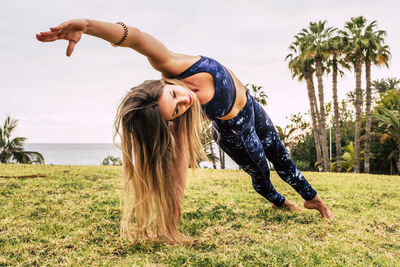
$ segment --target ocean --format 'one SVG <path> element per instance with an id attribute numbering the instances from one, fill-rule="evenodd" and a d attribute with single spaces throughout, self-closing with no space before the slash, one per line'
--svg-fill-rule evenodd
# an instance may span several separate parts
<path id="1" fill-rule="evenodd" d="M 122 153 L 114 144 L 108 143 L 27 143 L 24 147 L 26 151 L 36 151 L 42 154 L 45 160 L 45 164 L 52 165 L 102 165 L 103 159 L 109 155 L 122 158 Z M 232 161 L 226 154 L 225 156 L 227 169 L 238 169 L 237 164 Z M 208 162 L 203 162 L 199 165 L 203 168 L 212 168 L 212 164 Z M 218 155 L 218 151 L 215 149 L 216 155 Z M 219 164 L 216 165 L 219 169 Z"/>
<path id="2" fill-rule="evenodd" d="M 25 150 L 30 151 L 36 151 L 42 154 L 45 160 L 45 164 L 62 165 L 101 165 L 104 158 L 110 155 L 122 158 L 122 154 L 120 150 L 113 144 L 107 143 L 100 143 L 102 144 L 94 143 L 29 143 L 24 146 Z"/>

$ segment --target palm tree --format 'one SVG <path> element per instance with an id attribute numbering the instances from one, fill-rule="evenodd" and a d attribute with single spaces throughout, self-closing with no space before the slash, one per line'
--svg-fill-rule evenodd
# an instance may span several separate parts
<path id="1" fill-rule="evenodd" d="M 245 86 L 248 91 L 249 91 L 256 101 L 260 103 L 262 106 L 266 106 L 268 97 L 264 91 L 262 86 L 258 86 L 253 84 L 246 84 Z"/>
<path id="2" fill-rule="evenodd" d="M 325 66 L 324 65 L 330 55 L 328 41 L 333 33 L 337 29 L 330 27 L 326 27 L 327 20 L 323 21 L 313 22 L 309 22 L 309 27 L 304 29 L 298 34 L 300 42 L 298 43 L 300 47 L 301 56 L 305 58 L 313 60 L 315 65 L 315 73 L 317 78 L 319 106 L 319 123 L 321 138 L 321 143 L 324 161 L 324 167 L 325 171 L 329 171 L 330 167 L 326 129 L 326 123 L 324 97 L 323 82 L 322 78 Z"/>
<path id="3" fill-rule="evenodd" d="M 312 121 L 313 134 L 316 148 L 317 159 L 316 166 L 319 171 L 323 171 L 321 150 L 320 135 L 320 129 L 318 125 L 318 119 L 319 115 L 318 108 L 316 104 L 316 100 L 314 84 L 313 79 L 313 74 L 315 70 L 312 66 L 313 62 L 312 60 L 302 58 L 298 55 L 298 49 L 297 40 L 290 45 L 289 49 L 291 53 L 287 55 L 285 60 L 289 60 L 288 66 L 292 73 L 292 79 L 297 77 L 298 81 L 306 80 L 307 90 L 310 106 L 310 110 Z M 298 35 L 294 37 L 298 40 Z"/>
<path id="4" fill-rule="evenodd" d="M 366 123 L 365 130 L 364 149 L 365 153 L 364 160 L 364 171 L 369 174 L 370 166 L 369 162 L 370 156 L 371 126 L 371 117 L 369 116 L 371 109 L 371 63 L 380 66 L 384 65 L 388 68 L 388 62 L 390 55 L 389 46 L 384 45 L 384 41 L 383 37 L 386 35 L 386 31 L 373 31 L 376 26 L 376 21 L 373 21 L 366 27 L 365 32 L 365 38 L 369 41 L 365 44 L 365 59 L 366 81 Z"/>
<path id="5" fill-rule="evenodd" d="M 317 115 L 323 157 L 324 159 L 324 167 L 325 171 L 329 171 L 330 167 L 326 130 L 326 122 L 324 106 L 324 96 L 322 75 L 325 67 L 324 65 L 329 56 L 329 50 L 328 41 L 335 29 L 331 27 L 325 28 L 326 21 L 321 21 L 317 22 L 310 22 L 309 27 L 301 30 L 302 31 L 295 36 L 295 40 L 289 48 L 300 58 L 299 62 L 307 62 L 312 64 L 315 68 L 315 72 L 317 79 L 318 88 L 319 108 L 318 110 L 316 98 L 314 100 L 310 100 L 314 105 L 315 114 Z M 290 53 L 287 57 L 294 59 L 294 55 Z M 304 78 L 308 79 L 312 79 L 313 71 L 310 76 Z M 314 89 L 311 93 L 315 94 Z"/>
<path id="6" fill-rule="evenodd" d="M 219 152 L 219 157 L 220 167 L 221 169 L 225 169 L 225 154 L 223 150 L 219 147 L 218 146 Z"/>
<path id="7" fill-rule="evenodd" d="M 280 126 L 276 125 L 275 127 L 279 136 L 280 139 L 286 149 L 290 152 L 291 149 L 294 143 L 293 142 L 291 136 L 292 138 L 292 134 L 298 129 L 294 128 L 287 127 L 283 129 Z"/>
<path id="8" fill-rule="evenodd" d="M 287 132 L 288 137 L 291 141 L 292 145 L 293 145 L 299 142 L 304 142 L 307 138 L 312 132 L 311 124 L 307 120 L 302 117 L 308 113 L 303 113 L 298 112 L 297 114 L 291 114 L 289 118 L 288 118 L 291 123 L 285 127 L 285 129 L 283 133 Z M 278 133 L 279 135 L 279 130 Z"/>
<path id="9" fill-rule="evenodd" d="M 361 80 L 362 64 L 364 57 L 364 52 L 365 44 L 369 42 L 365 37 L 364 31 L 366 24 L 366 19 L 362 16 L 354 17 L 349 21 L 345 23 L 344 30 L 340 32 L 346 46 L 345 50 L 346 56 L 346 60 L 352 64 L 354 69 L 356 81 L 355 91 L 356 99 L 355 98 L 356 113 L 354 147 L 354 172 L 359 174 L 360 170 L 360 141 L 361 119 L 362 92 L 361 87 Z"/>
<path id="10" fill-rule="evenodd" d="M 394 142 L 395 146 L 394 150 L 388 155 L 388 160 L 395 159 L 399 173 L 400 173 L 400 110 L 389 110 L 385 108 L 378 107 L 377 110 L 378 114 L 371 114 L 370 116 L 373 120 L 377 122 L 377 124 L 374 128 L 375 132 L 381 136 L 380 141 L 383 143 L 388 141 L 386 140 L 391 140 Z"/>
<path id="11" fill-rule="evenodd" d="M 336 151 L 337 156 L 336 161 L 336 171 L 341 172 L 342 168 L 342 154 L 341 141 L 340 120 L 339 107 L 338 103 L 337 88 L 337 81 L 338 73 L 341 77 L 345 74 L 341 69 L 349 69 L 350 67 L 348 63 L 344 60 L 343 55 L 344 57 L 343 51 L 344 47 L 343 40 L 340 36 L 334 36 L 328 40 L 328 46 L 329 52 L 331 56 L 327 63 L 327 67 L 328 73 L 332 68 L 332 91 L 333 95 L 334 117 L 335 129 Z"/>
<path id="12" fill-rule="evenodd" d="M 390 90 L 400 90 L 400 79 L 394 78 L 396 77 L 391 77 L 391 78 L 375 80 L 372 83 L 372 87 L 379 93 L 383 93 Z"/>
<path id="13" fill-rule="evenodd" d="M 25 151 L 23 147 L 26 138 L 20 137 L 11 138 L 11 134 L 16 127 L 18 121 L 14 119 L 11 119 L 8 115 L 2 128 L 0 128 L 0 163 L 11 163 L 13 162 L 27 164 L 44 164 L 44 158 L 40 153 L 32 151 Z"/>

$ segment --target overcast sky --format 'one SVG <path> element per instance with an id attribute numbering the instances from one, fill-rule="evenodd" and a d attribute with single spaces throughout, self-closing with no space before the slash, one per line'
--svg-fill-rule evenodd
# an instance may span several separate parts
<path id="1" fill-rule="evenodd" d="M 129 25 L 135 26 L 159 39 L 172 51 L 215 58 L 233 71 L 243 84 L 250 83 L 262 86 L 269 97 L 267 111 L 276 125 L 285 126 L 287 122 L 286 117 L 293 113 L 304 112 L 309 108 L 305 84 L 291 79 L 291 75 L 284 60 L 294 36 L 311 21 L 328 20 L 328 26 L 342 27 L 351 17 L 362 15 L 370 21 L 377 20 L 379 29 L 387 30 L 386 40 L 391 49 L 392 57 L 389 69 L 372 69 L 372 79 L 391 77 L 400 78 L 400 36 L 399 1 L 372 0 L 356 1 L 292 1 L 232 0 L 174 1 L 170 0 L 128 1 L 109 0 L 85 1 L 70 0 L 66 1 L 17 1 L 0 1 L 0 121 L 2 125 L 7 115 L 19 119 L 16 135 L 27 137 L 29 143 L 77 142 L 112 143 L 112 126 L 117 105 L 128 89 L 147 79 L 159 79 L 159 73 L 152 69 L 144 57 L 127 48 L 114 48 L 104 41 L 90 36 L 83 37 L 70 58 L 65 56 L 66 42 L 40 43 L 35 39 L 35 34 L 70 18 L 83 17 L 113 22 L 122 21 Z M 346 92 L 355 88 L 353 73 L 347 72 L 345 77 L 339 81 L 339 98 L 344 98 Z M 331 85 L 330 78 L 325 77 L 325 102 L 331 101 Z"/>

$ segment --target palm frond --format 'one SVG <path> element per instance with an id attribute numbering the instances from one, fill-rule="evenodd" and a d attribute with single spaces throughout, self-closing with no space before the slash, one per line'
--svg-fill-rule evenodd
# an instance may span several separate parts
<path id="1" fill-rule="evenodd" d="M 28 164 L 37 163 L 41 164 L 44 163 L 43 155 L 38 152 L 30 151 L 25 151 L 23 146 L 26 139 L 25 137 L 19 137 L 11 138 L 11 135 L 14 129 L 16 128 L 18 120 L 12 119 L 9 115 L 6 119 L 2 128 L 0 128 L 0 163 L 9 163 L 13 161 L 13 160 L 18 163 L 24 163 Z"/>
<path id="2" fill-rule="evenodd" d="M 12 155 L 13 159 L 18 163 L 27 164 L 44 164 L 44 158 L 42 154 L 38 152 L 32 151 L 19 151 L 17 152 L 13 152 Z"/>

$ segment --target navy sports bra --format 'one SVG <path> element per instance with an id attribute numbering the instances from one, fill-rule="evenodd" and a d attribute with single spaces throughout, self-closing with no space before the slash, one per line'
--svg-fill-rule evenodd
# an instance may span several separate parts
<path id="1" fill-rule="evenodd" d="M 202 105 L 203 110 L 209 119 L 214 120 L 224 116 L 230 112 L 234 104 L 236 97 L 236 90 L 233 79 L 230 74 L 220 63 L 213 59 L 201 56 L 201 58 L 191 66 L 179 75 L 174 77 L 181 80 L 198 73 L 205 72 L 209 73 L 213 76 L 214 80 L 215 89 L 215 93 L 212 99 L 207 103 Z"/>

